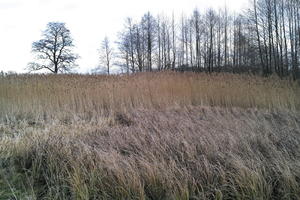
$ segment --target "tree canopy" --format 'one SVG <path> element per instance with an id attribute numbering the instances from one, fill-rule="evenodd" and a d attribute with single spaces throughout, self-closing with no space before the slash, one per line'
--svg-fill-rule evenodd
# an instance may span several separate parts
<path id="1" fill-rule="evenodd" d="M 79 55 L 74 54 L 72 50 L 74 46 L 72 38 L 70 34 L 70 29 L 66 28 L 65 23 L 57 22 L 49 22 L 46 29 L 43 33 L 42 39 L 32 43 L 32 51 L 36 56 L 37 62 L 33 62 L 28 64 L 28 69 L 31 71 L 47 70 L 53 73 L 66 72 L 70 72 L 76 65 L 76 61 Z"/>

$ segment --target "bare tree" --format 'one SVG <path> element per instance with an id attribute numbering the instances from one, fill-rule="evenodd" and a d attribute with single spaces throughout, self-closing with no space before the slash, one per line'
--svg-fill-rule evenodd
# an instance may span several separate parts
<path id="1" fill-rule="evenodd" d="M 209 49 L 208 56 L 209 54 L 208 61 L 208 71 L 211 72 L 213 71 L 214 63 L 214 49 L 215 31 L 215 27 L 217 19 L 217 17 L 215 11 L 213 9 L 209 9 L 207 13 L 207 25 L 209 29 L 208 34 L 209 32 Z"/>
<path id="2" fill-rule="evenodd" d="M 194 29 L 196 38 L 195 43 L 196 41 L 196 67 L 199 69 L 201 65 L 201 50 L 200 52 L 201 45 L 201 41 L 200 24 L 200 14 L 198 9 L 195 9 L 193 15 Z"/>
<path id="3" fill-rule="evenodd" d="M 100 62 L 102 66 L 105 66 L 108 76 L 110 73 L 111 64 L 113 57 L 113 49 L 110 44 L 108 37 L 105 37 L 103 41 L 102 42 L 100 50 Z"/>
<path id="4" fill-rule="evenodd" d="M 130 72 L 130 41 L 126 32 L 124 32 L 119 33 L 119 35 L 120 40 L 115 43 L 118 45 L 118 52 L 117 57 L 119 58 L 119 62 L 117 62 L 117 65 L 121 67 L 121 71 L 123 72 L 125 70 L 128 75 Z M 126 62 L 123 62 L 124 61 Z"/>
<path id="5" fill-rule="evenodd" d="M 75 62 L 78 56 L 72 52 L 73 44 L 73 40 L 70 34 L 70 30 L 66 28 L 65 23 L 57 22 L 51 22 L 47 24 L 47 28 L 43 33 L 43 37 L 40 41 L 33 42 L 32 47 L 32 51 L 36 56 L 38 62 L 33 62 L 28 64 L 28 70 L 30 71 L 47 70 L 51 72 L 56 74 L 59 72 L 69 72 L 76 66 Z"/>
<path id="6" fill-rule="evenodd" d="M 141 23 L 146 36 L 145 37 L 146 44 L 147 48 L 147 69 L 145 70 L 152 71 L 152 54 L 154 47 L 154 39 L 156 32 L 156 25 L 157 23 L 155 19 L 150 13 L 151 12 L 147 12 L 143 17 Z"/>
<path id="7" fill-rule="evenodd" d="M 282 77 L 286 76 L 290 76 L 295 79 L 300 77 L 300 0 L 251 0 L 252 5 L 246 12 L 240 13 L 229 13 L 226 7 L 218 12 L 213 9 L 209 9 L 205 12 L 201 13 L 196 9 L 188 18 L 184 13 L 177 23 L 176 23 L 173 15 L 170 21 L 167 16 L 159 15 L 156 19 L 149 13 L 145 14 L 140 22 L 133 24 L 128 19 L 127 28 L 121 39 L 121 48 L 123 59 L 126 63 L 122 66 L 131 66 L 133 73 L 135 68 L 139 71 L 150 71 L 155 68 L 159 70 L 165 69 L 194 70 L 202 71 L 204 69 L 210 72 L 217 71 L 252 72 L 257 73 L 259 72 L 267 76 L 274 73 Z"/>
<path id="8" fill-rule="evenodd" d="M 172 64 L 172 68 L 173 70 L 175 69 L 176 61 L 176 52 L 177 54 L 176 45 L 176 32 L 175 27 L 174 12 L 172 15 L 172 50 L 173 54 L 172 58 L 173 58 Z"/>

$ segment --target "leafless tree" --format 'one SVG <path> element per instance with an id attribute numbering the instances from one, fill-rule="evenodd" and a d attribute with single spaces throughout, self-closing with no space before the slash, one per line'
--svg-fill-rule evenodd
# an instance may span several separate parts
<path id="1" fill-rule="evenodd" d="M 139 71 L 151 71 L 155 68 L 158 70 L 167 69 L 194 70 L 201 71 L 204 69 L 210 72 L 214 71 L 249 72 L 261 73 L 266 76 L 275 73 L 281 77 L 290 76 L 295 79 L 300 76 L 300 58 L 299 54 L 300 50 L 300 0 L 248 0 L 253 4 L 246 12 L 236 13 L 230 13 L 226 6 L 218 12 L 213 9 L 209 9 L 201 14 L 196 8 L 190 17 L 184 13 L 176 24 L 173 14 L 171 21 L 167 16 L 159 15 L 156 19 L 149 13 L 145 14 L 139 23 L 133 23 L 129 20 L 125 31 L 121 40 L 123 44 L 119 51 L 126 52 L 123 57 L 126 62 L 125 66 L 131 66 L 133 73 L 136 65 Z"/>
<path id="2" fill-rule="evenodd" d="M 149 13 L 151 12 L 146 12 L 148 13 L 144 15 L 141 22 L 143 29 L 144 33 L 145 31 L 145 37 L 146 45 L 147 57 L 146 55 L 147 63 L 147 71 L 152 71 L 152 55 L 155 43 L 156 27 L 156 19 Z"/>
<path id="3" fill-rule="evenodd" d="M 110 70 L 113 57 L 113 48 L 112 48 L 108 37 L 105 37 L 103 41 L 102 42 L 100 50 L 100 61 L 101 65 L 105 67 L 108 75 L 110 74 Z"/>
<path id="4" fill-rule="evenodd" d="M 72 50 L 74 46 L 73 41 L 70 34 L 70 29 L 66 28 L 65 23 L 57 22 L 49 22 L 46 29 L 43 33 L 43 38 L 37 41 L 32 43 L 32 51 L 36 56 L 37 62 L 33 62 L 29 63 L 27 69 L 30 71 L 47 70 L 51 72 L 56 74 L 59 72 L 69 72 L 76 66 L 75 62 L 79 55 L 74 54 Z"/>

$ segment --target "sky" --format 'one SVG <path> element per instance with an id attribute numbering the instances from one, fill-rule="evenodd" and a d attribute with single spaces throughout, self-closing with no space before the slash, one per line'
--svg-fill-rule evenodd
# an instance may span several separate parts
<path id="1" fill-rule="evenodd" d="M 149 11 L 154 15 L 163 14 L 171 16 L 173 12 L 178 16 L 185 14 L 190 15 L 196 7 L 202 10 L 209 8 L 217 8 L 222 7 L 226 4 L 230 10 L 238 12 L 246 7 L 248 0 L 105 0 L 107 1 L 99 0 L 0 0 L 0 71 L 12 71 L 20 73 L 26 72 L 25 69 L 28 63 L 34 60 L 31 51 L 32 42 L 41 39 L 41 35 L 48 22 L 65 22 L 70 31 L 76 47 L 74 50 L 81 58 L 77 61 L 78 66 L 77 71 L 83 73 L 88 72 L 99 65 L 99 48 L 104 37 L 108 36 L 113 43 L 117 38 L 117 33 L 123 29 L 126 17 L 131 17 L 134 19 L 138 19 L 145 13 Z"/>

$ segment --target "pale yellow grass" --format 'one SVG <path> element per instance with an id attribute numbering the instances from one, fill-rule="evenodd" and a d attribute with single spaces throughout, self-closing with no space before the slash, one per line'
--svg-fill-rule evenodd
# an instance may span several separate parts
<path id="1" fill-rule="evenodd" d="M 126 111 L 136 108 L 164 108 L 178 106 L 200 105 L 205 106 L 237 107 L 250 108 L 284 109 L 295 110 L 300 109 L 300 87 L 294 83 L 276 78 L 262 78 L 254 76 L 225 74 L 217 74 L 209 75 L 205 74 L 183 73 L 169 73 L 148 73 L 129 76 L 97 76 L 75 75 L 34 75 L 12 76 L 0 78 L 0 112 L 1 116 L 15 116 L 26 115 L 39 118 L 45 118 L 53 116 L 64 115 L 83 114 L 93 116 L 96 114 L 104 114 L 121 111 Z"/>
<path id="2" fill-rule="evenodd" d="M 300 199 L 300 94 L 299 86 L 295 83 L 273 77 L 265 78 L 243 75 L 178 73 L 169 72 L 165 73 L 147 73 L 128 76 L 40 75 L 9 76 L 0 78 L 0 199 L 62 199 L 102 199 L 133 199 L 142 200 L 175 199 L 179 200 L 218 199 Z"/>

